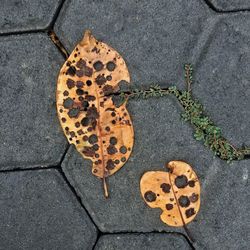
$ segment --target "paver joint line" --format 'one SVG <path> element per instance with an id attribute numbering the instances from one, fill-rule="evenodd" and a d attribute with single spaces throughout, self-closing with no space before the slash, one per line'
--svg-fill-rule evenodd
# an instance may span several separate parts
<path id="1" fill-rule="evenodd" d="M 249 12 L 250 10 L 250 9 L 246 8 L 239 9 L 241 8 L 230 10 L 224 10 L 216 8 L 209 0 L 203 0 L 209 8 L 213 11 L 217 13 L 228 13 L 228 14 L 232 13 L 245 12 Z"/>
<path id="2" fill-rule="evenodd" d="M 76 198 L 80 204 L 84 209 L 90 219 L 98 231 L 98 232 L 100 231 L 98 227 L 94 221 L 92 217 L 89 212 L 83 204 L 80 197 L 75 190 L 75 189 L 70 183 L 66 176 L 61 168 L 58 170 L 61 175 L 68 186 L 72 192 L 73 194 Z"/>

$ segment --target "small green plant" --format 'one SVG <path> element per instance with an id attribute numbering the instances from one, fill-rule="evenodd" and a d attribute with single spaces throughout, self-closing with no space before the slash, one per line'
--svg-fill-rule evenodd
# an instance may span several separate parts
<path id="1" fill-rule="evenodd" d="M 149 87 L 150 88 L 145 90 L 141 89 L 134 89 L 128 92 L 121 92 L 120 96 L 125 99 L 130 98 L 142 98 L 144 99 L 154 97 L 160 97 L 172 94 L 174 95 L 182 106 L 184 111 L 181 115 L 182 119 L 192 124 L 194 128 L 194 138 L 199 141 L 202 141 L 206 147 L 213 151 L 215 155 L 226 161 L 230 162 L 233 160 L 241 160 L 250 155 L 250 148 L 248 147 L 237 148 L 230 143 L 225 137 L 223 137 L 221 129 L 217 126 L 214 123 L 205 113 L 203 106 L 199 102 L 193 98 L 191 91 L 191 87 L 193 80 L 192 74 L 193 70 L 192 65 L 188 64 L 184 64 L 185 75 L 185 79 L 187 90 L 183 91 L 178 90 L 176 86 L 172 86 L 168 88 L 162 88 L 156 84 Z"/>

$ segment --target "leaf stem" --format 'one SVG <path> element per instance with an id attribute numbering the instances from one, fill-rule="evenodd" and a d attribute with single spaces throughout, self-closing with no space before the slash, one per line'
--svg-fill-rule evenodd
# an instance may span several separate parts
<path id="1" fill-rule="evenodd" d="M 110 197 L 109 196 L 107 185 L 106 181 L 106 177 L 104 177 L 102 178 L 103 182 L 103 187 L 105 199 L 106 198 Z"/>

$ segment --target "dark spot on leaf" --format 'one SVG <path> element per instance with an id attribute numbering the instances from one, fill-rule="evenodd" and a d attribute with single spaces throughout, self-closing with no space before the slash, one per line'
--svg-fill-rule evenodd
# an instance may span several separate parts
<path id="1" fill-rule="evenodd" d="M 109 159 L 107 162 L 106 166 L 107 170 L 111 170 L 115 168 L 115 164 L 114 164 L 113 160 Z"/>
<path id="2" fill-rule="evenodd" d="M 71 79 L 67 79 L 67 82 L 66 83 L 68 88 L 70 89 L 74 87 L 75 87 L 75 82 Z"/>
<path id="3" fill-rule="evenodd" d="M 127 149 L 126 146 L 121 146 L 119 150 L 121 152 L 119 153 L 126 154 L 127 153 Z"/>
<path id="4" fill-rule="evenodd" d="M 78 88 L 82 88 L 84 84 L 82 81 L 78 81 L 77 80 L 76 85 Z"/>
<path id="5" fill-rule="evenodd" d="M 93 157 L 95 154 L 95 152 L 92 147 L 84 147 L 84 150 L 82 152 L 85 156 L 89 157 Z"/>
<path id="6" fill-rule="evenodd" d="M 87 66 L 85 66 L 82 68 L 84 75 L 85 75 L 89 77 L 92 76 L 93 72 L 93 69 Z"/>
<path id="7" fill-rule="evenodd" d="M 117 149 L 112 145 L 109 145 L 107 149 L 108 154 L 112 155 L 116 153 L 117 153 Z"/>
<path id="8" fill-rule="evenodd" d="M 195 211 L 194 208 L 190 208 L 186 210 L 185 213 L 187 218 L 191 217 L 191 216 L 195 215 Z"/>
<path id="9" fill-rule="evenodd" d="M 108 133 L 110 131 L 110 127 L 107 126 L 105 129 Z"/>
<path id="10" fill-rule="evenodd" d="M 82 77 L 84 74 L 83 70 L 78 70 L 77 69 L 76 74 L 78 77 Z"/>
<path id="11" fill-rule="evenodd" d="M 75 133 L 76 132 L 72 131 L 71 130 L 70 135 L 72 138 L 75 137 Z"/>
<path id="12" fill-rule="evenodd" d="M 175 185 L 179 188 L 185 188 L 188 184 L 188 180 L 186 176 L 184 175 L 180 175 L 182 176 L 177 176 L 175 179 Z"/>
<path id="13" fill-rule="evenodd" d="M 81 129 L 77 131 L 78 136 L 79 135 L 82 135 L 83 133 L 83 131 Z"/>
<path id="14" fill-rule="evenodd" d="M 89 140 L 88 140 L 90 144 L 93 144 L 97 142 L 98 141 L 98 137 L 94 134 L 92 134 L 89 138 Z"/>
<path id="15" fill-rule="evenodd" d="M 104 66 L 102 62 L 100 61 L 98 61 L 94 63 L 93 66 L 96 71 L 98 71 L 102 70 Z"/>
<path id="16" fill-rule="evenodd" d="M 63 104 L 64 108 L 69 109 L 73 106 L 74 102 L 69 96 L 68 98 L 66 98 L 63 102 Z"/>
<path id="17" fill-rule="evenodd" d="M 167 183 L 162 183 L 160 186 L 163 192 L 166 193 L 170 193 L 171 187 L 171 185 Z"/>
<path id="18" fill-rule="evenodd" d="M 83 68 L 86 64 L 86 62 L 82 59 L 80 59 L 76 64 L 77 67 L 79 68 Z"/>
<path id="19" fill-rule="evenodd" d="M 87 117 L 86 117 L 82 119 L 81 122 L 82 126 L 88 126 L 90 121 L 91 120 Z"/>
<path id="20" fill-rule="evenodd" d="M 112 80 L 112 76 L 110 75 L 109 74 L 106 78 L 107 81 L 111 81 Z"/>
<path id="21" fill-rule="evenodd" d="M 94 96 L 90 95 L 86 95 L 85 98 L 87 101 L 93 101 L 97 98 Z"/>
<path id="22" fill-rule="evenodd" d="M 89 107 L 89 105 L 88 101 L 83 101 L 82 103 L 82 107 L 85 108 Z"/>
<path id="23" fill-rule="evenodd" d="M 66 122 L 66 118 L 63 118 L 61 119 L 63 123 Z"/>
<path id="24" fill-rule="evenodd" d="M 107 84 L 107 85 L 104 86 L 102 90 L 103 90 L 103 94 L 105 95 L 109 95 L 113 93 L 114 91 L 113 87 L 112 86 Z"/>
<path id="25" fill-rule="evenodd" d="M 121 160 L 121 162 L 124 162 L 122 163 L 126 162 L 126 157 L 122 157 Z"/>
<path id="26" fill-rule="evenodd" d="M 107 69 L 110 71 L 114 71 L 114 70 L 116 66 L 117 65 L 113 62 L 111 61 L 107 63 Z"/>
<path id="27" fill-rule="evenodd" d="M 70 118 L 72 118 L 77 117 L 80 111 L 79 108 L 73 108 L 69 110 L 68 114 Z"/>
<path id="28" fill-rule="evenodd" d="M 106 80 L 106 78 L 102 75 L 98 75 L 95 80 L 97 84 L 97 85 L 101 85 L 105 84 Z"/>
<path id="29" fill-rule="evenodd" d="M 190 205 L 190 201 L 188 197 L 187 196 L 183 196 L 183 195 L 179 197 L 178 200 L 179 203 L 181 207 L 188 207 Z"/>
<path id="30" fill-rule="evenodd" d="M 166 205 L 166 209 L 168 210 L 172 210 L 173 209 L 173 205 L 169 203 L 167 204 Z"/>
<path id="31" fill-rule="evenodd" d="M 81 89 L 77 89 L 76 92 L 77 95 L 83 95 L 84 93 L 85 92 Z"/>
<path id="32" fill-rule="evenodd" d="M 151 191 L 147 191 L 144 195 L 145 200 L 148 202 L 154 202 L 156 199 L 156 194 L 155 193 Z"/>
<path id="33" fill-rule="evenodd" d="M 88 141 L 88 136 L 86 135 L 84 136 L 83 137 L 83 141 Z"/>
<path id="34" fill-rule="evenodd" d="M 87 86 L 91 86 L 92 85 L 92 81 L 91 80 L 87 80 L 86 82 Z"/>
<path id="35" fill-rule="evenodd" d="M 69 94 L 69 93 L 66 89 L 63 93 L 64 96 L 68 96 Z"/>
<path id="36" fill-rule="evenodd" d="M 189 198 L 189 200 L 193 203 L 194 203 L 198 200 L 199 196 L 198 194 L 193 193 Z"/>
<path id="37" fill-rule="evenodd" d="M 111 137 L 110 140 L 110 144 L 115 145 L 117 144 L 117 138 L 115 137 Z"/>
<path id="38" fill-rule="evenodd" d="M 80 127 L 80 123 L 78 122 L 76 122 L 75 125 L 76 128 Z"/>
<path id="39" fill-rule="evenodd" d="M 98 151 L 99 147 L 99 145 L 98 144 L 94 144 L 92 147 L 94 151 Z"/>
<path id="40" fill-rule="evenodd" d="M 188 183 L 188 184 L 190 187 L 194 187 L 195 185 L 195 181 L 194 180 L 190 180 Z"/>

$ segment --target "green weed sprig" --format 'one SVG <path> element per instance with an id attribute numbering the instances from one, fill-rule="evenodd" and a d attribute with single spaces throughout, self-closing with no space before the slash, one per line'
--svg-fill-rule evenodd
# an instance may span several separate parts
<path id="1" fill-rule="evenodd" d="M 145 99 L 153 97 L 161 97 L 166 96 L 171 94 L 174 95 L 182 106 L 184 111 L 181 115 L 182 119 L 186 121 L 191 123 L 194 128 L 194 138 L 199 141 L 202 141 L 206 147 L 213 151 L 215 155 L 226 161 L 230 162 L 233 160 L 239 160 L 243 159 L 247 156 L 250 156 L 250 148 L 248 147 L 237 148 L 230 143 L 225 137 L 223 137 L 221 129 L 217 126 L 214 123 L 205 113 L 203 106 L 196 100 L 193 97 L 191 93 L 191 86 L 193 82 L 193 72 L 192 65 L 186 63 L 184 67 L 185 73 L 185 79 L 187 90 L 183 91 L 178 90 L 176 86 L 172 86 L 164 89 L 157 85 L 153 85 L 148 89 L 145 90 L 141 89 L 135 89 L 131 91 L 127 92 L 123 92 L 119 95 L 125 99 L 130 98 L 141 98 Z"/>

